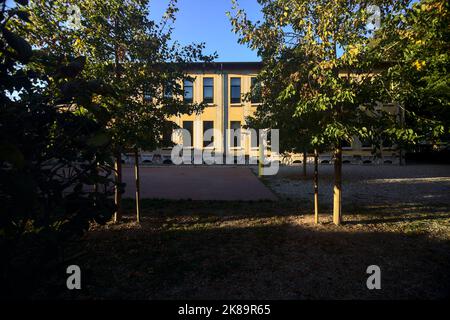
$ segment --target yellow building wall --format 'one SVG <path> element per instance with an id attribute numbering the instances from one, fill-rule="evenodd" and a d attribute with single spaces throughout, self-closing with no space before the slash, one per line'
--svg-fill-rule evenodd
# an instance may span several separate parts
<path id="1" fill-rule="evenodd" d="M 193 101 L 199 103 L 203 101 L 203 78 L 210 77 L 214 79 L 214 102 L 208 105 L 201 114 L 185 115 L 169 118 L 182 128 L 183 121 L 194 121 L 194 132 L 193 147 L 197 149 L 203 149 L 203 121 L 214 121 L 214 129 L 219 131 L 221 135 L 224 134 L 224 107 L 223 103 L 224 99 L 223 85 L 224 81 L 223 77 L 227 77 L 228 88 L 227 93 L 228 110 L 227 129 L 231 127 L 231 121 L 239 121 L 244 127 L 246 118 L 254 114 L 256 111 L 258 104 L 253 104 L 249 101 L 244 101 L 244 94 L 251 92 L 251 78 L 257 76 L 257 72 L 250 70 L 238 71 L 229 71 L 226 73 L 212 73 L 194 72 L 188 74 L 195 79 L 193 85 Z M 343 153 L 344 157 L 350 158 L 356 156 L 368 157 L 372 156 L 372 147 L 364 148 L 359 140 L 355 138 L 350 148 L 344 148 Z M 238 150 L 246 155 L 254 157 L 258 157 L 258 148 L 251 148 L 251 137 L 248 131 L 243 130 L 241 140 L 241 148 L 231 148 L 231 150 Z M 241 103 L 231 104 L 231 78 L 235 77 L 241 78 Z M 223 153 L 224 142 L 221 136 L 214 136 L 214 148 L 216 152 Z M 382 148 L 383 155 L 395 157 L 397 153 L 395 146 L 392 148 Z M 394 105 L 383 106 L 382 109 L 395 115 L 398 111 Z M 298 161 L 302 159 L 302 155 L 298 154 L 291 154 L 292 159 Z M 331 156 L 331 153 L 323 153 L 323 158 Z M 231 136 L 228 136 L 228 145 L 231 140 Z M 181 143 L 181 139 L 173 142 Z"/>
<path id="2" fill-rule="evenodd" d="M 193 102 L 200 103 L 203 99 L 203 78 L 214 78 L 214 102 L 208 105 L 201 114 L 184 115 L 171 117 L 169 120 L 174 121 L 181 129 L 184 121 L 194 121 L 194 133 L 193 148 L 203 149 L 203 121 L 214 121 L 214 129 L 224 133 L 224 116 L 223 77 L 226 76 L 228 85 L 228 114 L 227 129 L 229 129 L 232 121 L 239 121 L 243 127 L 245 124 L 245 118 L 253 114 L 256 109 L 256 105 L 252 105 L 250 101 L 244 101 L 244 95 L 251 91 L 251 78 L 257 75 L 253 72 L 229 72 L 228 74 L 206 73 L 189 73 L 189 76 L 195 78 L 193 85 Z M 236 77 L 241 78 L 241 103 L 235 104 L 231 104 L 231 78 Z M 243 134 L 241 140 L 241 144 L 243 152 L 248 155 L 250 152 L 250 136 L 243 129 Z M 214 147 L 216 151 L 223 152 L 223 139 L 220 137 L 214 137 Z M 230 141 L 230 136 L 227 140 Z"/>

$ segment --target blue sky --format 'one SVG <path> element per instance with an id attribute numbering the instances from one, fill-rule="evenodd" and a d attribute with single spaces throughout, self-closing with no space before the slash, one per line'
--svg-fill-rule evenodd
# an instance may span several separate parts
<path id="1" fill-rule="evenodd" d="M 188 44 L 194 42 L 205 42 L 206 46 L 205 53 L 211 54 L 217 50 L 218 56 L 217 61 L 260 61 L 255 52 L 245 46 L 237 43 L 238 37 L 231 30 L 231 24 L 225 12 L 231 10 L 231 0 L 178 0 L 178 5 L 179 11 L 176 16 L 175 28 L 173 38 L 183 44 Z M 241 8 L 245 9 L 250 19 L 255 20 L 261 19 L 260 7 L 256 0 L 240 0 L 239 4 Z M 150 0 L 150 17 L 156 21 L 160 20 L 167 6 L 168 0 Z M 14 4 L 14 0 L 7 0 L 7 4 L 10 6 Z"/>
<path id="2" fill-rule="evenodd" d="M 237 43 L 238 37 L 231 30 L 231 24 L 225 12 L 231 10 L 231 0 L 178 0 L 179 11 L 177 14 L 177 21 L 175 21 L 173 38 L 182 44 L 186 44 L 194 42 L 205 42 L 206 46 L 205 53 L 210 54 L 217 50 L 218 56 L 217 61 L 260 61 L 255 52 L 245 46 Z M 261 19 L 260 8 L 256 0 L 240 0 L 239 4 L 241 8 L 245 9 L 250 19 L 255 20 Z M 164 12 L 167 4 L 167 0 L 150 0 L 150 17 L 158 22 Z"/>

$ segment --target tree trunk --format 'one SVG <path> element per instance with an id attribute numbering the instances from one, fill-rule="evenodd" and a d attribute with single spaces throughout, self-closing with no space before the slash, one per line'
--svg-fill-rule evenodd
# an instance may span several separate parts
<path id="1" fill-rule="evenodd" d="M 306 177 L 307 175 L 307 153 L 305 150 L 303 153 L 303 176 Z"/>
<path id="2" fill-rule="evenodd" d="M 135 183 L 136 191 L 135 195 L 136 203 L 136 219 L 137 223 L 140 223 L 140 189 L 139 170 L 139 153 L 137 148 L 135 151 L 135 159 L 134 163 L 135 173 Z"/>
<path id="3" fill-rule="evenodd" d="M 115 199 L 116 211 L 114 215 L 114 222 L 118 222 L 118 221 L 121 217 L 121 211 L 122 189 L 122 163 L 121 154 L 120 152 L 116 154 L 115 165 L 115 180 L 116 184 L 115 193 Z"/>
<path id="4" fill-rule="evenodd" d="M 314 220 L 317 225 L 319 222 L 319 203 L 318 194 L 319 196 L 318 189 L 318 182 L 319 184 L 318 177 L 318 153 L 317 149 L 314 149 L 314 208 L 315 216 Z"/>
<path id="5" fill-rule="evenodd" d="M 334 172 L 335 176 L 334 189 L 333 214 L 333 222 L 337 225 L 341 224 L 342 214 L 341 209 L 342 211 L 342 148 L 339 144 L 335 150 L 334 159 L 335 157 L 334 164 Z"/>

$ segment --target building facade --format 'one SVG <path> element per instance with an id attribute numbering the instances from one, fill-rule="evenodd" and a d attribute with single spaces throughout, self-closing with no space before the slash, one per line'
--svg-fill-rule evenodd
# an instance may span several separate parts
<path id="1" fill-rule="evenodd" d="M 190 133 L 190 137 L 173 135 L 173 142 L 183 144 L 184 150 L 201 151 L 207 150 L 221 154 L 245 154 L 246 161 L 258 158 L 258 147 L 256 141 L 255 133 L 241 128 L 245 125 L 246 118 L 254 114 L 259 104 L 258 97 L 245 98 L 255 83 L 257 75 L 261 67 L 261 62 L 219 62 L 206 64 L 200 63 L 192 63 L 186 73 L 195 80 L 183 82 L 185 102 L 208 103 L 201 114 L 183 115 L 170 118 L 180 128 L 186 129 Z M 377 155 L 373 155 L 372 145 L 359 141 L 356 137 L 352 144 L 346 144 L 343 148 L 343 163 L 392 164 L 399 162 L 399 155 L 394 146 L 384 143 L 382 148 Z M 151 163 L 170 163 L 171 148 L 164 148 L 150 152 L 143 152 L 141 161 Z M 285 164 L 301 163 L 303 158 L 300 154 L 289 153 L 279 156 L 280 161 Z M 332 155 L 328 153 L 323 153 L 319 159 L 320 163 L 332 163 Z M 379 107 L 393 114 L 399 113 L 393 104 Z M 214 139 L 205 139 L 204 133 L 209 129 L 214 129 Z M 236 133 L 231 135 L 230 129 Z M 307 161 L 312 161 L 312 158 L 308 157 Z"/>

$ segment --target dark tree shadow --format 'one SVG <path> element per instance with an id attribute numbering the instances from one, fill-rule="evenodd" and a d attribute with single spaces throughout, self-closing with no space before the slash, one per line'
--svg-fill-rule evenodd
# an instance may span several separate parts
<path id="1" fill-rule="evenodd" d="M 338 227 L 329 224 L 316 227 L 310 224 L 296 223 L 290 215 L 275 215 L 270 207 L 255 213 L 256 207 L 239 215 L 240 204 L 223 209 L 223 213 L 207 214 L 207 206 L 214 208 L 215 204 L 185 206 L 182 214 L 175 214 L 167 202 L 167 214 L 156 213 L 160 210 L 156 205 L 153 212 L 147 212 L 140 227 L 133 225 L 132 216 L 126 217 L 122 225 L 94 231 L 82 244 L 87 253 L 76 261 L 83 271 L 84 290 L 80 292 L 70 292 L 65 289 L 65 274 L 61 271 L 62 276 L 53 278 L 51 282 L 55 284 L 51 292 L 44 288 L 34 297 L 39 299 L 53 297 L 69 299 L 302 299 L 440 299 L 450 297 L 450 244 L 448 240 L 436 239 L 420 233 L 408 235 L 401 233 L 355 228 L 353 221 L 346 226 Z M 382 290 L 368 290 L 366 286 L 366 268 L 373 264 L 380 266 L 382 273 Z M 196 207 L 196 214 L 186 212 Z"/>

